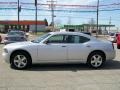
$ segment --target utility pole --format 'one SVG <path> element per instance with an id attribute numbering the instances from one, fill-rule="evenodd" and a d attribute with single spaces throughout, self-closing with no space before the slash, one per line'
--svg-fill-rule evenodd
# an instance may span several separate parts
<path id="1" fill-rule="evenodd" d="M 35 8 L 36 6 L 35 15 L 35 31 L 37 35 L 37 0 L 35 0 Z"/>
<path id="2" fill-rule="evenodd" d="M 50 3 L 51 12 L 52 22 L 52 31 L 54 31 L 54 19 L 55 15 L 54 14 L 55 2 L 58 2 L 56 1 L 52 0 L 50 1 L 46 1 Z"/>
<path id="3" fill-rule="evenodd" d="M 18 30 L 19 28 L 19 19 L 20 9 L 19 4 L 19 0 L 18 1 Z"/>
<path id="4" fill-rule="evenodd" d="M 99 0 L 97 2 L 97 27 L 96 36 L 97 38 L 99 26 Z"/>
<path id="5" fill-rule="evenodd" d="M 110 33 L 110 28 L 111 22 L 111 18 L 110 16 L 109 23 L 109 31 Z"/>

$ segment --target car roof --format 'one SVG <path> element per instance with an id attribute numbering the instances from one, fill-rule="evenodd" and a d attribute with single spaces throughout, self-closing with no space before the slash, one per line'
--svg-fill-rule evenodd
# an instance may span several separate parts
<path id="1" fill-rule="evenodd" d="M 50 34 L 68 34 L 75 35 L 79 35 L 83 33 L 77 32 L 71 32 L 63 31 L 61 32 L 50 32 Z"/>
<path id="2" fill-rule="evenodd" d="M 65 31 L 61 32 L 50 32 L 50 34 L 61 34 L 74 35 L 80 35 L 89 36 L 89 35 L 79 32 L 70 32 Z"/>
<path id="3" fill-rule="evenodd" d="M 92 36 L 79 32 L 71 32 L 63 31 L 61 32 L 50 32 L 50 34 L 55 35 L 53 34 L 57 35 L 55 34 L 60 34 L 73 35 L 79 35 L 84 36 L 90 38 L 95 39 L 97 38 Z"/>

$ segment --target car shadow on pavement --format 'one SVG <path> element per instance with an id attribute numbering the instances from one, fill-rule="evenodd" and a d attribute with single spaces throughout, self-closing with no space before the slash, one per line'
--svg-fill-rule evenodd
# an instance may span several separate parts
<path id="1" fill-rule="evenodd" d="M 107 60 L 103 67 L 101 67 L 97 69 L 92 68 L 90 67 L 86 64 L 33 64 L 31 68 L 26 69 L 26 71 L 71 71 L 76 72 L 82 70 L 109 70 L 120 69 L 120 61 L 116 60 L 109 60 L 108 62 Z"/>

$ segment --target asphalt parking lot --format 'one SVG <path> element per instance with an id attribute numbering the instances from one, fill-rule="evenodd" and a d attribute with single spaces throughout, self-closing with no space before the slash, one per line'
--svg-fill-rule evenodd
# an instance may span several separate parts
<path id="1" fill-rule="evenodd" d="M 104 67 L 103 67 L 99 69 L 92 69 L 88 67 L 88 66 L 84 64 L 72 65 L 42 65 L 38 64 L 31 66 L 33 67 L 26 70 L 15 70 L 11 69 L 7 63 L 5 63 L 2 57 L 2 49 L 4 45 L 2 44 L 0 44 L 0 84 L 0 90 L 120 90 L 120 50 L 116 49 L 116 57 L 113 61 L 107 61 Z M 116 48 L 116 44 L 115 47 Z"/>

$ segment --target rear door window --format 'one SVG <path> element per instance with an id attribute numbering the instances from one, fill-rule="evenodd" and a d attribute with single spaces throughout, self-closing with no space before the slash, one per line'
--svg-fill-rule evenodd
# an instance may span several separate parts
<path id="1" fill-rule="evenodd" d="M 66 36 L 66 42 L 69 43 L 84 43 L 89 41 L 90 39 L 86 37 L 82 36 L 74 35 L 70 35 Z"/>

